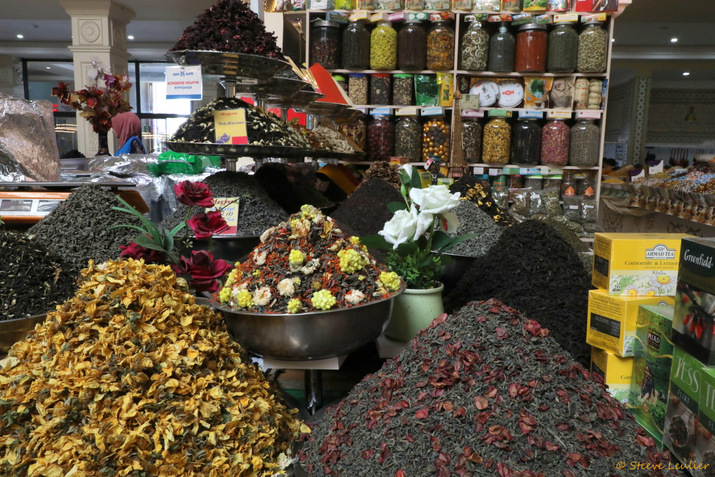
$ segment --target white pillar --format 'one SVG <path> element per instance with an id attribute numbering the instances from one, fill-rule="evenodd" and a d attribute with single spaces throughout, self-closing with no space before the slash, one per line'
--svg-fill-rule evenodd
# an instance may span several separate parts
<path id="1" fill-rule="evenodd" d="M 59 0 L 59 2 L 72 19 L 72 45 L 68 47 L 73 52 L 74 72 L 74 90 L 81 89 L 90 82 L 88 75 L 93 68 L 93 62 L 101 65 L 113 74 L 127 74 L 129 54 L 127 50 L 126 35 L 126 25 L 136 16 L 134 11 L 110 0 Z M 89 157 L 98 150 L 97 134 L 93 132 L 91 124 L 77 113 L 78 149 Z M 113 134 L 109 134 L 109 148 L 111 153 L 116 150 Z"/>

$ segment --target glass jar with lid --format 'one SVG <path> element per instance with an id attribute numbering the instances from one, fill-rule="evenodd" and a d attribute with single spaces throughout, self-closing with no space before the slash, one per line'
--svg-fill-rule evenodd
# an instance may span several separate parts
<path id="1" fill-rule="evenodd" d="M 522 73 L 545 72 L 546 68 L 546 64 L 548 35 L 546 29 L 546 25 L 542 24 L 531 23 L 520 26 L 516 37 L 515 66 L 515 70 Z"/>
<path id="2" fill-rule="evenodd" d="M 373 0 L 356 0 L 355 3 L 355 9 L 360 10 L 374 10 L 375 8 L 375 1 Z"/>
<path id="3" fill-rule="evenodd" d="M 412 70 L 424 70 L 426 63 L 426 50 L 427 34 L 419 20 L 408 20 L 398 33 L 398 43 L 397 61 L 398 69 L 407 71 Z"/>
<path id="4" fill-rule="evenodd" d="M 347 95 L 349 90 L 347 81 L 345 77 L 341 75 L 334 75 L 332 76 L 334 80 L 343 90 Z"/>
<path id="5" fill-rule="evenodd" d="M 445 20 L 435 20 L 427 33 L 427 45 L 426 68 L 430 70 L 449 70 L 453 68 L 454 60 L 454 31 Z"/>
<path id="6" fill-rule="evenodd" d="M 486 69 L 488 56 L 489 42 L 489 35 L 482 25 L 481 21 L 477 21 L 475 16 L 467 16 L 466 21 L 471 22 L 469 26 L 462 37 L 460 56 L 460 69 L 471 71 L 482 71 Z"/>
<path id="7" fill-rule="evenodd" d="M 502 117 L 494 117 L 484 126 L 482 143 L 482 162 L 489 164 L 508 164 L 510 157 L 511 125 Z"/>
<path id="8" fill-rule="evenodd" d="M 403 0 L 403 9 L 406 10 L 411 10 L 420 11 L 424 9 L 424 0 Z"/>
<path id="9" fill-rule="evenodd" d="M 555 25 L 554 29 L 549 34 L 548 43 L 547 66 L 547 71 L 553 73 L 573 73 L 576 69 L 577 63 L 578 41 L 578 35 L 572 25 L 568 23 L 560 23 Z"/>
<path id="10" fill-rule="evenodd" d="M 464 160 L 467 162 L 476 163 L 480 162 L 481 158 L 482 128 L 481 124 L 477 118 L 469 117 L 462 117 L 462 144 Z"/>
<path id="11" fill-rule="evenodd" d="M 422 149 L 422 128 L 417 120 L 416 116 L 403 116 L 398 119 L 395 126 L 395 138 L 394 155 L 400 157 L 407 157 L 412 162 L 419 162 L 421 157 Z"/>
<path id="12" fill-rule="evenodd" d="M 368 125 L 367 144 L 367 150 L 368 160 L 373 161 L 388 161 L 393 154 L 394 148 L 394 124 L 390 115 L 374 115 Z"/>
<path id="13" fill-rule="evenodd" d="M 370 66 L 370 34 L 363 21 L 351 21 L 343 32 L 342 43 L 342 63 L 344 69 L 368 69 Z"/>
<path id="14" fill-rule="evenodd" d="M 522 165 L 535 165 L 539 164 L 541 149 L 541 139 L 542 131 L 537 118 L 533 117 L 520 117 L 512 128 L 511 163 Z"/>
<path id="15" fill-rule="evenodd" d="M 503 21 L 498 32 L 491 36 L 489 45 L 488 58 L 488 63 L 487 70 L 495 72 L 514 72 L 515 47 L 516 41 L 514 37 L 508 30 L 506 25 Z"/>
<path id="16" fill-rule="evenodd" d="M 413 96 L 414 82 L 412 74 L 393 74 L 392 99 L 392 104 L 401 106 L 406 105 L 413 105 Z"/>
<path id="17" fill-rule="evenodd" d="M 579 36 L 578 41 L 577 64 L 577 71 L 581 73 L 601 73 L 605 71 L 607 66 L 608 34 L 600 22 L 589 22 Z"/>
<path id="18" fill-rule="evenodd" d="M 422 157 L 425 162 L 432 158 L 444 162 L 448 161 L 450 149 L 450 127 L 443 116 L 432 116 L 423 124 L 423 138 Z"/>
<path id="19" fill-rule="evenodd" d="M 310 35 L 310 62 L 319 64 L 326 69 L 333 69 L 340 68 L 342 52 L 340 43 L 341 39 L 340 28 L 338 23 L 324 20 L 317 20 L 312 23 Z"/>
<path id="20" fill-rule="evenodd" d="M 366 118 L 364 114 L 360 114 L 356 119 L 341 125 L 341 131 L 362 150 L 365 150 L 367 138 L 367 129 Z"/>
<path id="21" fill-rule="evenodd" d="M 548 120 L 542 129 L 542 137 L 540 163 L 546 165 L 564 166 L 568 164 L 569 155 L 570 129 L 563 118 L 553 118 Z"/>
<path id="22" fill-rule="evenodd" d="M 378 22 L 378 24 L 371 33 L 370 46 L 370 68 L 376 70 L 395 70 L 397 62 L 397 33 L 394 29 L 389 21 L 383 20 Z"/>
<path id="23" fill-rule="evenodd" d="M 598 165 L 599 161 L 600 137 L 600 128 L 595 124 L 594 119 L 581 118 L 571 127 L 570 141 L 569 164 L 573 166 L 590 167 Z"/>
<path id="24" fill-rule="evenodd" d="M 391 81 L 391 75 L 388 73 L 375 73 L 370 76 L 370 85 L 369 104 L 374 105 L 390 105 Z"/>
<path id="25" fill-rule="evenodd" d="M 350 73 L 348 76 L 348 94 L 351 101 L 357 105 L 364 105 L 368 104 L 368 75 L 363 73 Z"/>

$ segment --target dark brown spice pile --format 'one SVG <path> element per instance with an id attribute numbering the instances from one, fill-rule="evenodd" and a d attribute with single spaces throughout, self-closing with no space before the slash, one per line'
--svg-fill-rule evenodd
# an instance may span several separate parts
<path id="1" fill-rule="evenodd" d="M 315 188 L 316 178 L 313 170 L 313 175 L 306 175 L 293 166 L 276 163 L 266 163 L 255 172 L 254 176 L 269 196 L 279 204 L 284 210 L 290 214 L 298 212 L 303 204 L 309 204 L 319 208 L 331 207 L 336 205 Z"/>
<path id="2" fill-rule="evenodd" d="M 364 181 L 371 178 L 380 178 L 390 183 L 399 190 L 401 186 L 401 180 L 397 167 L 385 161 L 378 161 L 372 163 L 368 169 L 365 172 L 363 176 Z"/>
<path id="3" fill-rule="evenodd" d="M 393 214 L 386 206 L 392 202 L 404 202 L 400 192 L 390 183 L 379 177 L 364 179 L 351 195 L 330 215 L 348 234 L 359 236 L 375 235 L 383 228 L 384 224 L 392 218 Z"/>
<path id="4" fill-rule="evenodd" d="M 470 268 L 456 285 L 445 297 L 445 311 L 455 311 L 470 301 L 495 298 L 525 313 L 545 327 L 550 329 L 554 338 L 566 350 L 570 352 L 575 360 L 587 367 L 590 361 L 590 346 L 586 344 L 586 334 L 588 299 L 588 291 L 591 287 L 590 275 L 586 273 L 576 252 L 552 227 L 542 222 L 530 220 L 504 229 L 500 238 L 487 254 L 474 260 Z"/>
<path id="5" fill-rule="evenodd" d="M 277 45 L 275 36 L 266 31 L 264 23 L 250 8 L 250 4 L 237 0 L 220 0 L 213 6 L 200 15 L 193 24 L 186 28 L 177 42 L 170 50 L 210 50 L 251 54 L 284 59 L 280 49 Z"/>
<path id="6" fill-rule="evenodd" d="M 14 319 L 42 314 L 54 310 L 55 305 L 59 304 L 74 294 L 79 271 L 59 257 L 51 253 L 40 243 L 14 231 L 0 229 L 0 320 Z"/>
<path id="7" fill-rule="evenodd" d="M 492 197 L 488 183 L 478 180 L 472 175 L 465 175 L 450 186 L 450 193 L 460 192 L 460 198 L 465 198 L 473 201 L 499 225 L 512 225 L 516 222 L 512 216 L 507 212 L 501 210 Z"/>
<path id="8" fill-rule="evenodd" d="M 92 259 L 98 263 L 119 257 L 121 253 L 119 246 L 129 244 L 138 233 L 135 229 L 124 227 L 109 230 L 111 227 L 126 224 L 141 226 L 139 219 L 129 214 L 112 209 L 122 206 L 113 192 L 93 184 L 85 184 L 75 190 L 53 211 L 28 230 L 28 234 L 40 242 L 51 252 L 61 257 L 78 268 L 86 268 L 88 260 Z"/>
<path id="9" fill-rule="evenodd" d="M 620 403 L 611 398 L 598 376 L 592 375 L 568 356 L 538 323 L 495 300 L 467 305 L 452 316 L 443 315 L 411 342 L 398 358 L 387 361 L 379 371 L 366 377 L 334 408 L 318 422 L 304 447 L 301 463 L 311 476 L 402 476 L 569 477 L 667 475 L 668 452 L 657 453 L 654 442 Z M 630 468 L 620 469 L 615 465 L 619 461 L 664 464 L 666 471 L 635 471 Z"/>

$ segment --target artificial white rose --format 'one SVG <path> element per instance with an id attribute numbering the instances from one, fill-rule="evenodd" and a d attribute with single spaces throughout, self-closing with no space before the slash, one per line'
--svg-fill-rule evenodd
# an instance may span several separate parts
<path id="1" fill-rule="evenodd" d="M 450 211 L 446 213 L 441 214 L 441 220 L 438 221 L 439 229 L 449 234 L 456 234 L 459 226 L 459 222 L 456 213 Z"/>
<path id="2" fill-rule="evenodd" d="M 401 168 L 407 175 L 407 177 L 411 178 L 412 176 L 412 165 L 410 164 L 405 164 L 401 166 Z"/>
<path id="3" fill-rule="evenodd" d="M 434 215 L 429 213 L 421 212 L 417 212 L 415 208 L 413 208 L 413 214 L 415 218 L 415 231 L 412 240 L 416 241 L 423 235 L 428 231 L 431 230 L 434 220 Z"/>
<path id="4" fill-rule="evenodd" d="M 456 207 L 459 203 L 460 193 L 450 194 L 449 189 L 444 185 L 437 185 L 422 189 L 412 188 L 409 193 L 411 201 L 420 206 L 420 212 L 432 214 L 440 214 Z"/>
<path id="5" fill-rule="evenodd" d="M 384 224 L 383 229 L 377 233 L 385 238 L 387 242 L 393 245 L 393 249 L 397 249 L 399 245 L 411 239 L 414 235 L 417 229 L 417 216 L 416 211 L 403 209 L 396 211 L 392 218 Z"/>

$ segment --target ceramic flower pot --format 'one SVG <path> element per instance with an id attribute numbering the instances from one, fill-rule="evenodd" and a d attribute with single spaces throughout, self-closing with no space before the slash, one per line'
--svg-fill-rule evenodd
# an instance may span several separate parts
<path id="1" fill-rule="evenodd" d="M 384 333 L 387 337 L 398 341 L 407 342 L 416 336 L 420 330 L 427 328 L 433 320 L 444 312 L 442 297 L 444 286 L 441 282 L 438 287 L 429 289 L 412 289 L 408 288 L 401 294 L 395 298 L 392 313 Z"/>

